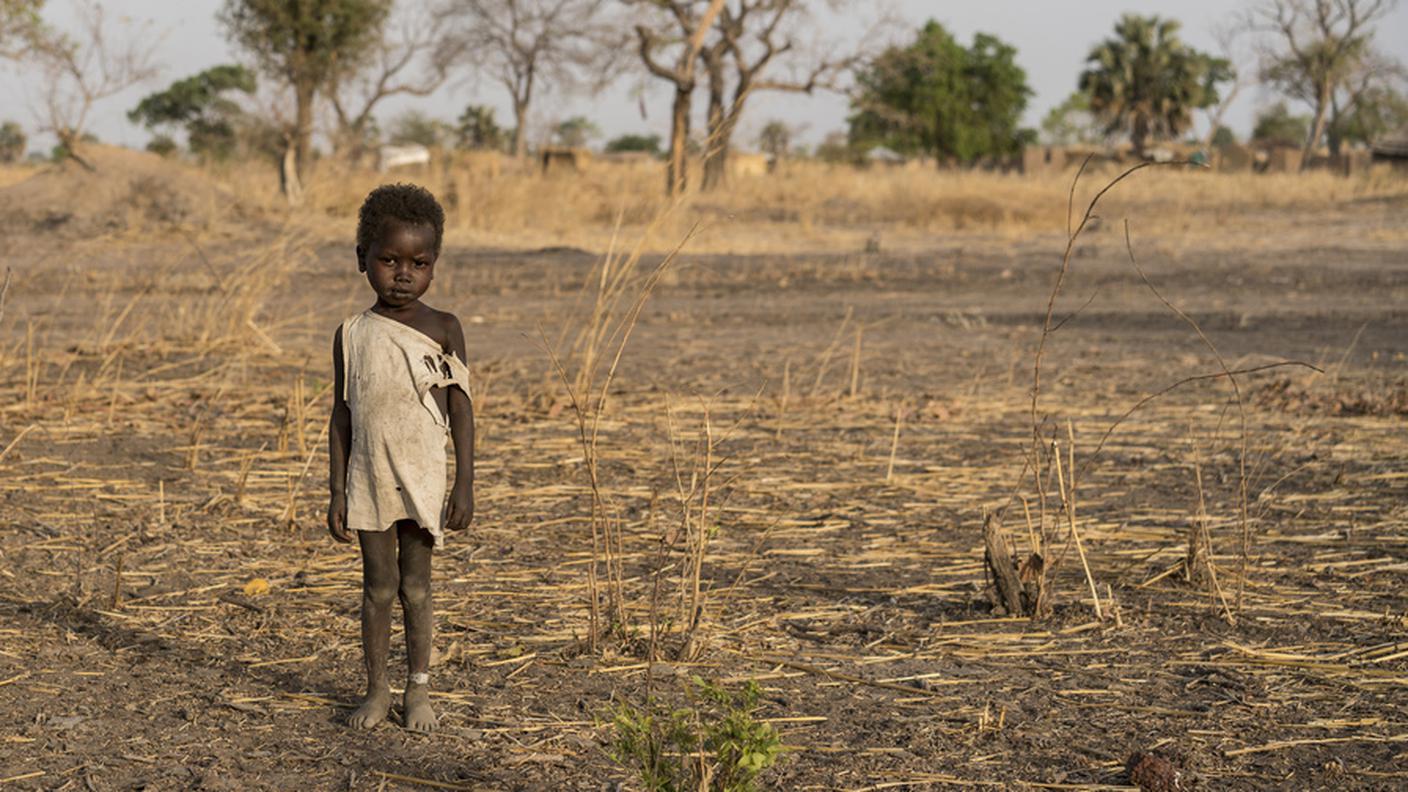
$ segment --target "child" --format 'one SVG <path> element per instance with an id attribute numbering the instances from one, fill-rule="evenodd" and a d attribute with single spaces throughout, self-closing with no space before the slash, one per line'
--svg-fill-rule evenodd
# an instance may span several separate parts
<path id="1" fill-rule="evenodd" d="M 464 530 L 473 517 L 473 425 L 462 327 L 456 316 L 431 308 L 420 301 L 431 282 L 443 235 L 443 210 L 427 189 L 398 183 L 372 190 L 359 211 L 356 253 L 359 271 L 364 272 L 377 300 L 371 308 L 343 322 L 333 339 L 335 401 L 330 424 L 330 500 L 327 525 L 335 540 L 349 543 L 355 531 L 363 560 L 362 639 L 368 680 L 366 698 L 348 720 L 352 726 L 369 729 L 387 717 L 391 701 L 387 670 L 392 599 L 398 595 L 403 609 L 409 673 L 403 699 L 403 725 L 419 733 L 434 730 L 437 721 L 428 697 L 432 626 L 429 582 L 432 550 L 443 545 L 443 529 Z M 454 481 L 445 507 L 446 433 L 453 439 L 456 463 Z"/>

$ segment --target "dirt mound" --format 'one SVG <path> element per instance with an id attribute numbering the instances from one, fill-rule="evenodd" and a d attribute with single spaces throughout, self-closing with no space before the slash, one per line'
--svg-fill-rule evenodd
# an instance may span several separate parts
<path id="1" fill-rule="evenodd" d="M 0 227 L 7 232 L 56 234 L 68 237 L 88 237 L 153 227 L 182 226 L 195 229 L 208 227 L 218 217 L 229 212 L 235 202 L 232 193 L 191 167 L 149 153 L 102 145 L 89 145 L 81 153 L 91 169 L 71 160 L 44 169 L 23 181 L 0 189 Z"/>

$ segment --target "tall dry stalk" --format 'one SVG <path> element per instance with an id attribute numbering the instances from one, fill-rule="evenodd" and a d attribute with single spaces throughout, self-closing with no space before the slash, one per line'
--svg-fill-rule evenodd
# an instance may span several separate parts
<path id="1" fill-rule="evenodd" d="M 591 560 L 587 573 L 589 609 L 588 644 L 592 652 L 599 651 L 601 638 L 613 629 L 623 630 L 627 619 L 624 597 L 624 573 L 621 566 L 622 528 L 620 517 L 602 481 L 600 445 L 602 417 L 606 411 L 611 386 L 617 376 L 622 357 L 645 304 L 664 274 L 698 230 L 697 225 L 651 270 L 642 277 L 637 270 L 649 235 L 642 236 L 629 254 L 620 257 L 610 250 L 588 280 L 596 282 L 593 304 L 587 323 L 576 332 L 567 361 L 543 338 L 544 347 L 574 415 L 588 481 L 590 500 Z M 603 570 L 607 576 L 604 604 L 600 578 Z M 568 372 L 568 365 L 576 369 L 575 375 Z"/>

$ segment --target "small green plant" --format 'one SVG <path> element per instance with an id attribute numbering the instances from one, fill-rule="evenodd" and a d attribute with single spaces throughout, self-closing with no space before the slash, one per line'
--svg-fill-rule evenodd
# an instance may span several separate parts
<path id="1" fill-rule="evenodd" d="M 775 727 L 754 718 L 762 691 L 754 681 L 734 692 L 694 675 L 685 690 L 689 706 L 669 710 L 660 700 L 649 696 L 641 708 L 624 702 L 612 712 L 612 759 L 637 773 L 644 787 L 651 792 L 683 792 L 687 790 L 709 790 L 713 792 L 755 792 L 759 775 L 775 763 L 783 745 Z"/>

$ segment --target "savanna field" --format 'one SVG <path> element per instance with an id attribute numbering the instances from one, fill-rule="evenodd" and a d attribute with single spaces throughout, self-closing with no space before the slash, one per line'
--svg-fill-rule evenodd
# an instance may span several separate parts
<path id="1" fill-rule="evenodd" d="M 352 255 L 355 209 L 383 176 L 321 164 L 299 209 L 282 206 L 271 169 L 199 169 L 144 153 L 93 146 L 91 172 L 74 164 L 0 169 L 5 278 L 0 344 L 0 784 L 25 789 L 642 789 L 637 759 L 653 743 L 665 763 L 691 763 L 690 738 L 768 765 L 757 782 L 771 789 L 1403 789 L 1408 776 L 1408 180 L 1394 173 L 1220 174 L 1171 166 L 1140 169 L 1107 192 L 1074 242 L 1067 235 L 1116 170 L 1037 176 L 796 163 L 667 203 L 660 166 L 598 163 L 568 176 L 466 160 L 394 176 L 427 184 L 446 204 L 449 228 L 427 303 L 459 315 L 467 334 L 477 428 L 477 518 L 434 559 L 436 735 L 413 735 L 392 721 L 364 733 L 343 724 L 362 692 L 358 551 L 331 541 L 324 525 L 333 330 L 373 299 Z M 1016 615 L 994 580 L 1005 571 L 1041 600 L 1036 617 Z M 397 616 L 391 668 L 405 662 Z"/>

